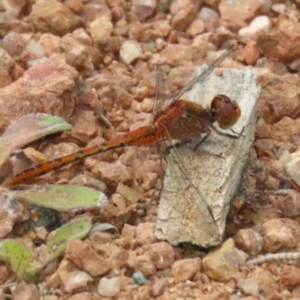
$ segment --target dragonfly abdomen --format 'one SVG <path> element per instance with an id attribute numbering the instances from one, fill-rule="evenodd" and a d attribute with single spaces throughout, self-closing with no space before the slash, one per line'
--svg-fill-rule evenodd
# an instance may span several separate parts
<path id="1" fill-rule="evenodd" d="M 106 143 L 86 148 L 78 151 L 74 153 L 63 156 L 52 160 L 53 161 L 46 162 L 24 171 L 3 183 L 4 187 L 8 187 L 27 182 L 37 177 L 60 168 L 74 162 L 88 157 L 97 154 L 123 147 L 134 145 L 144 145 L 156 143 L 160 138 L 160 132 L 156 129 L 159 128 L 155 125 L 150 126 L 145 126 L 141 127 L 136 130 L 131 132 L 124 136 L 121 136 L 111 140 Z"/>

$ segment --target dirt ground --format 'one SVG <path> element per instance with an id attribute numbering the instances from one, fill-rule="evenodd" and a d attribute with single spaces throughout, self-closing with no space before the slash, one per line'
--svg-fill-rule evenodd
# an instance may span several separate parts
<path id="1" fill-rule="evenodd" d="M 156 91 L 156 64 L 160 65 L 166 82 L 166 92 L 170 94 L 180 89 L 192 79 L 197 68 L 205 63 L 209 64 L 233 44 L 234 48 L 221 66 L 243 70 L 246 66 L 255 69 L 261 90 L 257 105 L 257 122 L 254 142 L 236 194 L 232 199 L 223 240 L 218 246 L 203 248 L 187 243 L 174 246 L 155 237 L 157 213 L 166 164 L 155 147 L 126 147 L 95 155 L 38 178 L 32 184 L 70 183 L 92 187 L 105 193 L 109 200 L 109 204 L 98 210 L 58 214 L 56 222 L 27 226 L 23 223 L 31 209 L 24 203 L 17 214 L 7 209 L 5 193 L 1 191 L 1 239 L 14 238 L 30 249 L 36 259 L 42 259 L 40 253 L 61 223 L 80 215 L 89 216 L 94 223 L 110 223 L 112 228 L 91 231 L 85 238 L 70 240 L 63 255 L 46 265 L 33 282 L 16 275 L 9 262 L 0 262 L 0 299 L 88 300 L 93 299 L 205 299 L 209 300 L 300 299 L 299 239 L 300 233 L 299 159 L 300 131 L 300 21 L 300 1 L 224 0 L 150 0 L 146 1 L 106 0 L 36 0 L 3 0 L 0 4 L 0 130 L 2 135 L 10 124 L 26 114 L 45 113 L 62 117 L 72 125 L 72 130 L 56 134 L 23 147 L 27 158 L 19 155 L 2 166 L 1 177 L 7 177 L 32 165 L 32 159 L 36 164 L 77 151 L 81 148 L 101 144 L 143 126 L 151 124 L 153 117 L 152 109 Z"/>

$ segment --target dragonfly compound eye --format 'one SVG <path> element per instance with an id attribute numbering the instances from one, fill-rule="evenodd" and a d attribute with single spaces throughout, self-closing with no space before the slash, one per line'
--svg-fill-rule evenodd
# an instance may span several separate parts
<path id="1" fill-rule="evenodd" d="M 221 129 L 227 129 L 231 127 L 236 123 L 239 118 L 241 114 L 241 111 L 239 107 L 236 102 L 229 100 L 231 99 L 224 95 L 219 95 L 215 96 L 211 104 L 211 110 L 215 116 L 216 119 Z"/>

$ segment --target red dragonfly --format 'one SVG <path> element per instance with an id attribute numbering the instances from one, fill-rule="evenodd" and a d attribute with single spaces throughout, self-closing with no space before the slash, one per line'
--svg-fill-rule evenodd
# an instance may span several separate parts
<path id="1" fill-rule="evenodd" d="M 232 49 L 229 49 L 217 59 L 201 74 L 195 78 L 184 87 L 178 91 L 167 97 L 163 100 L 170 100 L 159 112 L 155 114 L 153 123 L 147 126 L 143 126 L 123 136 L 118 137 L 103 144 L 85 148 L 74 153 L 60 157 L 33 167 L 20 173 L 4 182 L 4 187 L 9 187 L 30 181 L 37 177 L 89 156 L 119 148 L 136 145 L 151 145 L 163 141 L 172 139 L 177 140 L 199 138 L 200 134 L 206 132 L 208 136 L 211 130 L 217 131 L 221 135 L 229 136 L 217 130 L 213 125 L 216 121 L 221 129 L 226 129 L 230 128 L 236 123 L 240 116 L 241 112 L 239 107 L 236 102 L 232 101 L 225 95 L 218 95 L 214 97 L 209 108 L 205 108 L 198 104 L 180 99 L 185 93 L 192 89 L 195 84 L 201 81 L 209 74 L 230 54 Z M 159 77 L 158 75 L 157 84 L 157 95 L 158 93 Z M 212 216 L 210 209 L 208 209 Z"/>

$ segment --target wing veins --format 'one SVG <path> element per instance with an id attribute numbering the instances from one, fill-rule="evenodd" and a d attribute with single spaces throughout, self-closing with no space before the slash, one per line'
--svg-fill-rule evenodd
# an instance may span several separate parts
<path id="1" fill-rule="evenodd" d="M 225 58 L 229 56 L 233 48 L 234 47 L 231 47 L 224 53 L 219 57 L 212 63 L 209 65 L 207 69 L 202 72 L 202 73 L 192 80 L 184 87 L 178 91 L 175 92 L 165 98 L 165 100 L 171 99 L 175 100 L 179 100 L 182 95 L 186 92 L 192 89 L 195 84 L 201 81 L 211 73 L 219 64 L 225 60 Z"/>

